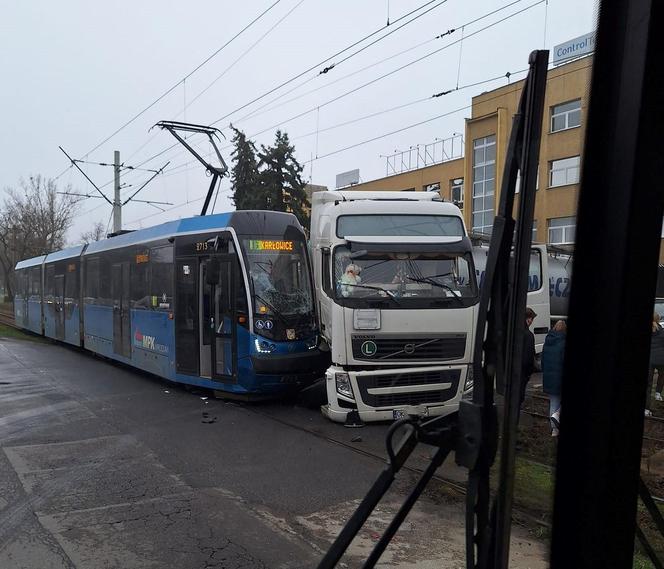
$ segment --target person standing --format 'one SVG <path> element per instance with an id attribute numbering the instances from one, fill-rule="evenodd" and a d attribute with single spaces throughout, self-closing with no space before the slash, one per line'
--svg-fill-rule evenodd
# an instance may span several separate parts
<path id="1" fill-rule="evenodd" d="M 662 382 L 664 384 L 664 330 L 660 324 L 660 318 L 659 314 L 655 312 L 653 316 L 650 355 L 650 364 L 647 387 L 645 416 L 651 416 L 652 413 L 650 409 L 651 405 L 652 389 L 653 379 L 655 368 L 658 373 L 657 392 L 661 393 Z"/>
<path id="2" fill-rule="evenodd" d="M 558 436 L 558 420 L 561 404 L 561 391 L 565 343 L 567 327 L 565 321 L 559 320 L 545 338 L 542 355 L 543 390 L 548 395 L 550 404 L 549 415 L 551 419 L 552 436 Z"/>
<path id="3" fill-rule="evenodd" d="M 521 388 L 520 407 L 523 403 L 525 398 L 526 388 L 532 374 L 536 370 L 535 357 L 535 339 L 533 334 L 529 329 L 537 315 L 532 308 L 527 307 L 525 325 L 526 329 L 524 333 L 522 357 L 521 376 Z"/>

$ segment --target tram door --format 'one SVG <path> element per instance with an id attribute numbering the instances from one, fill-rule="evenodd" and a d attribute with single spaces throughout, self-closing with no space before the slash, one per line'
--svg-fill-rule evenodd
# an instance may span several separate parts
<path id="1" fill-rule="evenodd" d="M 128 262 L 112 264 L 111 284 L 113 303 L 113 349 L 114 353 L 126 357 L 131 357 L 130 345 L 131 337 L 129 295 L 130 285 L 130 278 L 129 274 L 130 266 Z"/>
<path id="2" fill-rule="evenodd" d="M 235 382 L 237 374 L 236 329 L 235 293 L 234 289 L 235 277 L 234 273 L 236 260 L 234 255 L 216 255 L 207 259 L 202 259 L 200 265 L 200 324 L 201 328 L 200 363 L 201 375 L 226 382 Z"/>
<path id="3" fill-rule="evenodd" d="M 55 323 L 55 335 L 58 340 L 64 340 L 65 334 L 65 314 L 64 291 L 64 274 L 55 275 L 55 292 L 54 301 Z"/>

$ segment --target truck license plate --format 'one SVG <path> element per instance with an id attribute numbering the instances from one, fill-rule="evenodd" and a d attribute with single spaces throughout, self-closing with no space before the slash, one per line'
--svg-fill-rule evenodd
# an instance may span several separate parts
<path id="1" fill-rule="evenodd" d="M 394 409 L 393 412 L 393 420 L 399 420 L 407 417 L 407 415 L 404 410 Z"/>

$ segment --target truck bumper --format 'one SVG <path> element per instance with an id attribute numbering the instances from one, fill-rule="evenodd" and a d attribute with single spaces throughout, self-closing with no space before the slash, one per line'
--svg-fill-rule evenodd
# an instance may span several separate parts
<path id="1" fill-rule="evenodd" d="M 458 411 L 459 402 L 463 394 L 468 371 L 468 364 L 433 366 L 393 369 L 378 369 L 358 371 L 348 371 L 339 366 L 331 366 L 326 372 L 327 404 L 321 406 L 322 414 L 334 422 L 345 422 L 349 412 L 356 410 L 363 422 L 392 421 L 400 415 L 424 417 L 444 416 Z M 352 398 L 338 392 L 336 378 L 337 374 L 348 374 L 353 394 Z"/>

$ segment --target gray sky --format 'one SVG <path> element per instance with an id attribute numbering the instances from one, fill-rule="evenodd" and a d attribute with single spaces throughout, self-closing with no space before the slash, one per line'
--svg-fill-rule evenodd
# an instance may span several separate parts
<path id="1" fill-rule="evenodd" d="M 271 144 L 277 124 L 290 135 L 307 180 L 333 188 L 336 174 L 359 167 L 362 182 L 386 175 L 385 155 L 463 131 L 468 109 L 330 156 L 335 151 L 469 105 L 472 96 L 507 83 L 503 79 L 420 102 L 361 121 L 355 119 L 420 100 L 457 86 L 464 86 L 526 68 L 529 51 L 545 46 L 549 48 L 590 31 L 594 25 L 594 0 L 548 0 L 473 36 L 477 30 L 538 2 L 523 0 L 463 28 L 464 40 L 460 45 L 462 26 L 515 0 L 448 1 L 323 75 L 317 72 L 439 3 L 437 1 L 397 23 L 397 19 L 428 1 L 389 0 L 390 27 L 259 101 L 215 124 L 230 138 L 230 121 L 259 144 Z M 46 1 L 3 0 L 0 4 L 0 117 L 0 188 L 16 186 L 19 179 L 35 174 L 56 177 L 69 165 L 58 144 L 77 159 L 83 156 L 195 68 L 277 0 L 238 2 L 141 0 L 100 3 L 80 0 Z M 114 150 L 120 150 L 123 163 L 135 166 L 176 142 L 166 131 L 148 130 L 158 120 L 183 120 L 208 125 L 387 24 L 388 0 L 281 0 L 259 20 L 168 95 L 88 156 L 89 161 L 112 162 Z M 170 159 L 169 169 L 142 191 L 140 198 L 171 202 L 179 207 L 163 213 L 148 204 L 133 203 L 123 208 L 124 227 L 133 229 L 199 213 L 209 180 L 191 156 L 178 146 L 142 166 L 157 169 Z M 100 199 L 83 201 L 68 240 L 73 243 L 96 221 L 109 222 L 110 206 Z M 95 192 L 79 172 L 70 168 L 57 180 L 61 187 L 71 183 L 75 192 Z M 329 104 L 325 103 L 454 41 L 447 49 Z M 113 180 L 112 168 L 89 165 L 83 168 L 99 186 Z M 145 181 L 149 172 L 125 172 L 126 195 Z M 226 177 L 215 211 L 232 210 Z M 253 117 L 244 117 L 273 99 L 277 99 Z M 439 39 L 433 38 L 454 27 L 457 31 Z M 222 151 L 230 166 L 230 147 Z M 323 130 L 350 121 L 354 123 L 330 130 Z M 317 107 L 296 120 L 287 119 Z M 103 189 L 112 196 L 112 183 Z M 410 51 L 378 63 L 405 50 Z"/>

